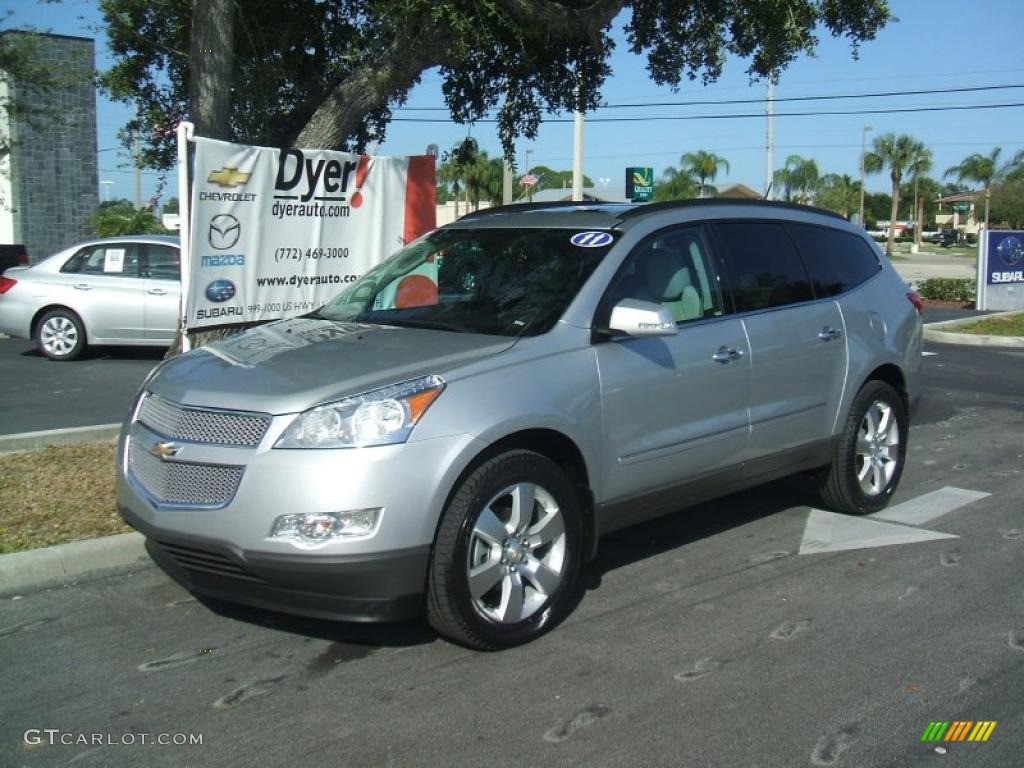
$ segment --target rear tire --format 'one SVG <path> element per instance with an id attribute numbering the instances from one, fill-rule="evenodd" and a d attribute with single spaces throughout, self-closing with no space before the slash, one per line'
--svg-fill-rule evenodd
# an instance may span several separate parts
<path id="1" fill-rule="evenodd" d="M 72 310 L 58 309 L 46 313 L 39 322 L 36 333 L 36 344 L 39 352 L 50 359 L 57 361 L 67 361 L 77 359 L 86 349 L 86 335 L 84 325 L 79 317 Z"/>
<path id="2" fill-rule="evenodd" d="M 818 474 L 819 492 L 825 505 L 837 511 L 861 515 L 877 512 L 887 505 L 899 482 L 904 467 L 909 420 L 903 400 L 891 386 L 881 381 L 867 381 L 854 398 L 832 462 Z"/>
<path id="3" fill-rule="evenodd" d="M 442 516 L 430 565 L 427 602 L 428 621 L 439 633 L 456 642 L 482 650 L 497 650 L 531 641 L 555 625 L 567 613 L 580 566 L 582 542 L 579 501 L 575 490 L 562 470 L 545 457 L 531 451 L 515 450 L 495 457 L 475 469 L 456 490 Z"/>

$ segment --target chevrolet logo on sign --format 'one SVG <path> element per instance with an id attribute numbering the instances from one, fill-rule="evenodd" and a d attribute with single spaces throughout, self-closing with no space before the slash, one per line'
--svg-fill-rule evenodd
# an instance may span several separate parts
<path id="1" fill-rule="evenodd" d="M 223 188 L 231 188 L 245 185 L 251 176 L 251 172 L 243 172 L 234 167 L 222 167 L 221 169 L 211 172 L 208 177 L 208 182 L 215 184 Z"/>
<path id="2" fill-rule="evenodd" d="M 152 454 L 162 460 L 166 460 L 174 457 L 180 452 L 180 447 L 168 442 L 158 442 L 152 446 L 150 450 Z"/>

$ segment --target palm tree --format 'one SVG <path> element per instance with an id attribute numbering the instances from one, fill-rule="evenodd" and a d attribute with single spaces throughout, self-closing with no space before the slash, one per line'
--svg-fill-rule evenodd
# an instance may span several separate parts
<path id="1" fill-rule="evenodd" d="M 665 169 L 660 180 L 655 185 L 654 200 L 659 201 L 688 199 L 698 196 L 698 184 L 686 170 L 679 170 L 670 166 Z"/>
<path id="2" fill-rule="evenodd" d="M 898 211 L 900 184 L 904 173 L 912 166 L 920 161 L 922 154 L 928 152 L 923 144 L 907 134 L 897 136 L 891 132 L 874 138 L 873 150 L 865 154 L 864 163 L 865 171 L 872 174 L 880 172 L 887 166 L 890 170 L 890 177 L 892 184 L 892 201 L 889 231 L 886 249 L 886 254 L 892 257 L 895 234 L 895 227 Z"/>
<path id="3" fill-rule="evenodd" d="M 815 205 L 837 212 L 847 219 L 859 205 L 861 183 L 846 174 L 826 174 L 821 178 L 818 192 L 815 197 Z"/>
<path id="4" fill-rule="evenodd" d="M 922 146 L 921 150 L 908 165 L 907 170 L 914 184 L 913 205 L 913 217 L 915 222 L 914 233 L 914 239 L 915 251 L 920 249 L 923 212 L 923 202 L 918 194 L 919 180 L 932 168 L 932 151 Z"/>
<path id="5" fill-rule="evenodd" d="M 706 191 L 713 193 L 718 190 L 706 182 L 713 182 L 717 175 L 719 168 L 723 168 L 727 174 L 730 170 L 728 161 L 714 153 L 710 153 L 703 150 L 685 153 L 680 159 L 681 168 L 686 174 L 699 180 L 699 197 L 707 197 Z"/>
<path id="6" fill-rule="evenodd" d="M 964 159 L 959 165 L 948 168 L 944 173 L 945 177 L 955 176 L 959 182 L 967 181 L 982 184 L 985 194 L 985 231 L 987 235 L 989 226 L 990 189 L 992 182 L 1000 175 L 997 166 L 998 158 L 1001 152 L 1001 148 L 996 146 L 987 157 L 976 152 Z"/>
<path id="7" fill-rule="evenodd" d="M 799 200 L 800 204 L 808 204 L 811 193 L 817 190 L 821 183 L 818 167 L 814 159 L 807 159 L 795 154 L 788 157 L 784 167 L 775 172 L 775 181 L 784 188 L 784 194 L 787 200 L 791 200 L 794 190 L 800 193 Z"/>

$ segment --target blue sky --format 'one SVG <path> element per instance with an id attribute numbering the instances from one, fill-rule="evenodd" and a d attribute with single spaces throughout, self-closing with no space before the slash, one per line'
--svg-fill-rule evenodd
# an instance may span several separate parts
<path id="1" fill-rule="evenodd" d="M 1019 0 L 991 0 L 973 5 L 951 0 L 892 0 L 891 7 L 899 20 L 891 23 L 853 59 L 847 41 L 822 36 L 816 58 L 802 57 L 782 74 L 775 98 L 1024 84 L 1024 50 L 1020 43 L 1024 6 Z M 1000 145 L 1005 159 L 1024 148 L 1024 107 L 890 114 L 776 117 L 774 167 L 780 167 L 790 153 L 816 158 L 821 171 L 858 175 L 862 127 L 873 126 L 868 139 L 883 132 L 910 133 L 934 150 L 934 177 L 972 152 L 986 153 Z M 765 180 L 765 118 L 669 120 L 586 124 L 584 170 L 590 177 L 622 184 L 625 166 L 653 166 L 658 175 L 685 152 L 700 149 L 717 152 L 730 162 L 730 171 L 717 179 L 718 186 L 739 181 L 761 191 Z M 730 59 L 720 80 L 711 86 L 686 82 L 678 92 L 656 86 L 647 78 L 643 59 L 630 55 L 620 42 L 603 95 L 606 103 L 764 98 L 764 84 L 750 85 L 744 60 Z M 69 0 L 55 4 L 14 0 L 9 26 L 29 24 L 46 31 L 97 37 L 97 67 L 110 66 L 95 0 Z M 776 112 L 797 112 L 1024 103 L 1024 88 L 972 93 L 937 94 L 842 101 L 777 103 Z M 429 142 L 446 149 L 470 133 L 492 155 L 500 154 L 493 124 L 393 123 L 378 154 L 422 154 Z M 98 96 L 99 176 L 113 197 L 131 198 L 133 179 L 126 154 L 118 148 L 116 132 L 130 116 L 128 108 Z M 518 158 L 521 165 L 529 149 L 529 163 L 571 168 L 572 123 L 545 124 L 535 141 L 519 141 Z M 592 117 L 634 115 L 649 117 L 762 112 L 762 104 L 607 110 Z M 439 74 L 431 71 L 411 95 L 407 107 L 442 107 Z M 869 191 L 889 191 L 887 173 L 868 177 Z M 148 171 L 143 177 L 143 198 L 154 193 L 160 175 Z M 397 110 L 396 118 L 445 117 L 447 113 Z M 175 174 L 167 174 L 166 196 L 177 195 Z"/>

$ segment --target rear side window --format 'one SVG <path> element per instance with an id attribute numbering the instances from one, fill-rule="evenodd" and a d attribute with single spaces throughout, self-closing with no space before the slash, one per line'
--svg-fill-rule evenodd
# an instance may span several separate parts
<path id="1" fill-rule="evenodd" d="M 135 244 L 117 244 L 87 246 L 69 259 L 62 268 L 61 272 L 110 276 L 139 277 L 139 247 Z"/>
<path id="2" fill-rule="evenodd" d="M 853 234 L 819 226 L 800 224 L 789 224 L 789 229 L 803 257 L 810 275 L 816 296 L 827 297 L 838 295 L 861 284 L 881 270 L 881 264 L 872 247 L 861 238 Z"/>
<path id="3" fill-rule="evenodd" d="M 173 247 L 148 244 L 146 248 L 147 262 L 146 268 L 148 277 L 157 279 L 180 280 L 180 263 L 179 250 Z"/>
<path id="4" fill-rule="evenodd" d="M 732 286 L 737 312 L 743 312 L 783 306 L 813 299 L 810 280 L 795 245 L 781 224 L 772 222 L 742 221 L 717 222 L 715 229 L 725 249 L 726 258 L 731 267 Z"/>

